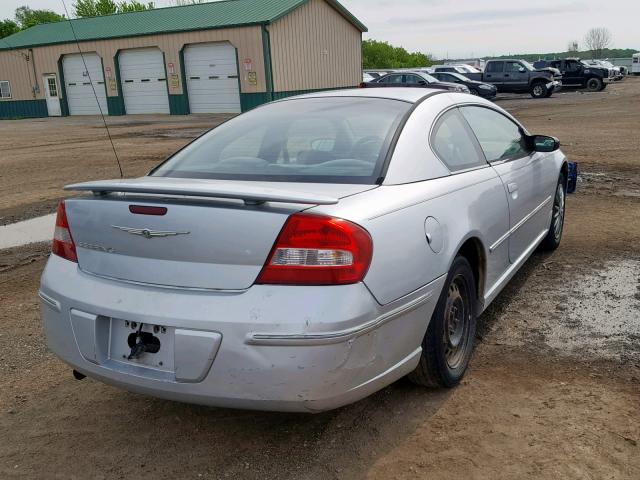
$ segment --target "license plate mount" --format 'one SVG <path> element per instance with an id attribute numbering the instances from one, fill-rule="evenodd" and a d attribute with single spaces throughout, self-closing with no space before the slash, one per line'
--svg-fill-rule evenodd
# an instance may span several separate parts
<path id="1" fill-rule="evenodd" d="M 174 360 L 174 328 L 154 324 L 150 324 L 118 319 L 111 319 L 109 357 L 113 361 L 170 373 L 175 371 Z M 130 358 L 133 353 L 132 348 L 136 343 L 138 337 L 143 345 L 134 357 Z"/>

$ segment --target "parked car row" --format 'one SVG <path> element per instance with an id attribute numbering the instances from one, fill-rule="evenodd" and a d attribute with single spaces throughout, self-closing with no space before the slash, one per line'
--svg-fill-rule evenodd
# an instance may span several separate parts
<path id="1" fill-rule="evenodd" d="M 621 80 L 628 72 L 628 68 L 615 66 L 609 62 L 601 60 L 582 60 L 575 58 L 536 61 L 533 65 L 524 60 L 514 59 L 490 59 L 485 62 L 484 70 L 480 70 L 472 65 L 460 64 L 436 65 L 429 67 L 407 70 L 398 70 L 383 72 L 365 72 L 360 87 L 367 88 L 399 86 L 432 88 L 469 93 L 489 99 L 494 99 L 499 92 L 528 93 L 534 98 L 548 98 L 563 87 L 583 88 L 594 92 L 604 90 L 610 82 Z"/>

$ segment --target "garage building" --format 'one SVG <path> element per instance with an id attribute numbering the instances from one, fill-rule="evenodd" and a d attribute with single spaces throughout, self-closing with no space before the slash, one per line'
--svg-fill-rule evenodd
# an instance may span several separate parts
<path id="1" fill-rule="evenodd" d="M 361 43 L 366 27 L 336 0 L 224 0 L 216 2 L 80 19 L 36 26 L 0 40 L 0 118 L 107 114 L 111 115 L 144 114 L 234 113 L 248 110 L 265 102 L 311 91 L 356 86 L 361 80 Z"/>

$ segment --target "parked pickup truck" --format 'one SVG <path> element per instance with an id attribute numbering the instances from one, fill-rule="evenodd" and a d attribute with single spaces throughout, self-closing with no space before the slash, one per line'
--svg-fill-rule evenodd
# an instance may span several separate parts
<path id="1" fill-rule="evenodd" d="M 528 93 L 535 98 L 547 98 L 562 87 L 562 77 L 559 70 L 547 67 L 539 69 L 534 68 L 531 64 L 523 60 L 511 59 L 496 59 L 486 61 L 484 72 L 476 74 L 466 74 L 468 78 L 495 85 L 499 92 Z"/>
<path id="2" fill-rule="evenodd" d="M 430 75 L 422 72 L 415 71 L 399 71 L 390 73 L 372 81 L 360 83 L 359 88 L 401 87 L 430 88 L 453 91 L 457 92 L 470 93 L 469 89 L 464 85 L 439 81 Z"/>
<path id="3" fill-rule="evenodd" d="M 590 91 L 600 91 L 605 89 L 608 83 L 614 80 L 611 71 L 606 68 L 597 66 L 586 65 L 578 59 L 564 59 L 560 60 L 541 60 L 534 63 L 534 66 L 542 68 L 547 67 L 551 67 L 557 69 L 561 72 L 563 86 L 572 87 L 585 88 Z"/>

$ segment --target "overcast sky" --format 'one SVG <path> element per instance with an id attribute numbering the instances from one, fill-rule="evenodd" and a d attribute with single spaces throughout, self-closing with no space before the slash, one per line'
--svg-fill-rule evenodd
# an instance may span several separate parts
<path id="1" fill-rule="evenodd" d="M 479 57 L 489 55 L 564 51 L 570 41 L 577 40 L 582 47 L 585 33 L 591 27 L 607 27 L 613 34 L 613 47 L 640 49 L 640 0 L 538 0 L 534 2 L 530 0 L 456 0 L 342 0 L 341 2 L 364 23 L 368 26 L 369 32 L 364 37 L 387 41 L 411 50 L 430 53 L 439 58 Z M 0 0 L 0 18 L 12 17 L 15 8 L 26 3 L 32 8 L 45 8 L 64 13 L 62 0 Z M 167 6 L 173 4 L 174 0 L 155 0 L 156 6 Z M 74 0 L 65 0 L 70 11 Z"/>

